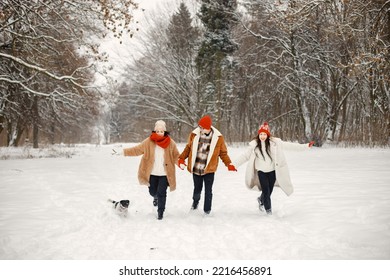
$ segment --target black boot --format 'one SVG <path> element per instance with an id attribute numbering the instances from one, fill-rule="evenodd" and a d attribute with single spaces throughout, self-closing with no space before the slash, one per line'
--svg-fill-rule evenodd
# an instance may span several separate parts
<path id="1" fill-rule="evenodd" d="M 193 201 L 193 203 L 191 207 L 191 210 L 196 210 L 198 207 L 199 201 Z"/>
<path id="2" fill-rule="evenodd" d="M 161 211 L 158 212 L 158 217 L 157 218 L 158 220 L 162 220 L 163 218 L 163 212 Z"/>

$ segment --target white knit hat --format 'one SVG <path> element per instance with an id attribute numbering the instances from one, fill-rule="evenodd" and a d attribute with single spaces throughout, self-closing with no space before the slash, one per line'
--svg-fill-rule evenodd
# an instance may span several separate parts
<path id="1" fill-rule="evenodd" d="M 154 131 L 155 129 L 155 131 L 159 129 L 157 128 L 163 129 L 161 130 L 166 131 L 166 123 L 162 120 L 158 120 L 155 124 Z"/>

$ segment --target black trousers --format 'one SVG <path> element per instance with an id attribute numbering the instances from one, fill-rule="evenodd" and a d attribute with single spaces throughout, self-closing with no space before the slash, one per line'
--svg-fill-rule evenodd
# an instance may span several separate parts
<path id="1" fill-rule="evenodd" d="M 274 186 L 276 180 L 276 176 L 275 171 L 267 172 L 258 171 L 258 175 L 262 191 L 260 198 L 262 203 L 263 203 L 265 210 L 270 210 L 272 209 L 271 200 L 271 196 Z"/>
<path id="2" fill-rule="evenodd" d="M 150 182 L 149 191 L 150 195 L 154 197 L 157 196 L 158 200 L 158 211 L 159 213 L 163 213 L 165 209 L 167 193 L 168 182 L 166 176 L 160 176 L 150 175 L 149 184 Z"/>
<path id="3" fill-rule="evenodd" d="M 216 173 L 209 173 L 202 176 L 201 176 L 194 174 L 193 175 L 194 188 L 193 195 L 193 200 L 198 203 L 201 197 L 201 193 L 203 188 L 203 184 L 204 182 L 205 191 L 204 208 L 202 209 L 206 212 L 212 211 L 211 210 L 213 193 L 212 192 L 212 188 L 214 180 L 214 174 Z"/>

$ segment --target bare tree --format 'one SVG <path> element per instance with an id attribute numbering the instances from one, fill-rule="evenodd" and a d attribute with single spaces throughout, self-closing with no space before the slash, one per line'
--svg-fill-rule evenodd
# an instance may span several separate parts
<path id="1" fill-rule="evenodd" d="M 369 143 L 386 143 L 388 139 L 388 120 L 386 87 L 388 89 L 388 63 L 385 62 L 388 57 L 388 33 L 385 28 L 388 24 L 388 1 L 280 1 L 275 5 L 267 1 L 260 3 L 249 0 L 245 2 L 255 8 L 249 21 L 242 21 L 247 33 L 257 39 L 253 48 L 245 47 L 250 40 L 243 41 L 240 51 L 245 49 L 243 69 L 247 70 L 249 66 L 255 64 L 258 69 L 250 72 L 253 78 L 253 85 L 260 82 L 262 89 L 273 83 L 274 97 L 259 93 L 258 98 L 269 100 L 259 105 L 259 111 L 266 111 L 266 105 L 272 102 L 273 107 L 268 118 L 276 127 L 278 132 L 299 140 L 314 138 L 319 144 L 323 142 L 354 141 Z M 245 60 L 245 57 L 252 57 L 252 60 Z M 385 117 L 380 119 L 375 116 L 379 115 Z M 364 125 L 364 132 L 359 128 Z"/>
<path id="2" fill-rule="evenodd" d="M 198 76 L 194 63 L 199 36 L 199 30 L 194 26 L 192 16 L 183 2 L 179 7 L 170 17 L 169 22 L 164 21 L 155 23 L 142 38 L 142 56 L 128 67 L 125 80 L 129 81 L 127 91 L 123 90 L 120 102 L 124 102 L 137 109 L 135 116 L 144 115 L 143 119 L 148 118 L 163 118 L 177 127 L 177 133 L 181 134 L 183 124 L 188 127 L 192 127 L 197 120 L 200 112 L 201 97 L 197 94 Z"/>
<path id="3" fill-rule="evenodd" d="M 104 35 L 103 23 L 117 38 L 121 36 L 128 26 L 131 18 L 129 10 L 137 6 L 131 1 L 110 0 L 106 1 L 93 1 L 89 0 L 76 2 L 55 0 L 51 1 L 4 0 L 0 4 L 0 66 L 1 70 L 0 81 L 0 102 L 1 106 L 0 117 L 2 130 L 7 127 L 9 137 L 8 144 L 16 146 L 18 138 L 29 125 L 34 126 L 34 147 L 38 144 L 38 130 L 44 127 L 42 120 L 54 117 L 65 126 L 67 120 L 76 123 L 67 118 L 83 115 L 73 113 L 88 108 L 84 113 L 90 113 L 94 111 L 93 107 L 99 97 L 92 88 L 94 62 L 104 59 L 99 53 L 97 44 L 90 38 L 91 34 Z M 29 115 L 24 111 L 18 111 L 22 106 L 14 100 L 26 102 Z M 20 122 L 14 118 L 15 114 L 19 116 Z M 39 115 L 45 111 L 49 114 Z"/>

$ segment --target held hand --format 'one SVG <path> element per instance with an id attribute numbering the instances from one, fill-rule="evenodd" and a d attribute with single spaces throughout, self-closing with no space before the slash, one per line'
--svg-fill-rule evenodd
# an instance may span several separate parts
<path id="1" fill-rule="evenodd" d="M 185 166 L 188 166 L 186 165 L 184 160 L 179 158 L 178 163 L 179 168 L 183 170 L 184 170 Z"/>
<path id="2" fill-rule="evenodd" d="M 233 164 L 229 164 L 228 166 L 228 170 L 231 171 L 237 171 L 237 170 Z"/>
<path id="3" fill-rule="evenodd" d="M 315 142 L 314 141 L 310 141 L 308 145 L 310 149 L 314 144 Z"/>

